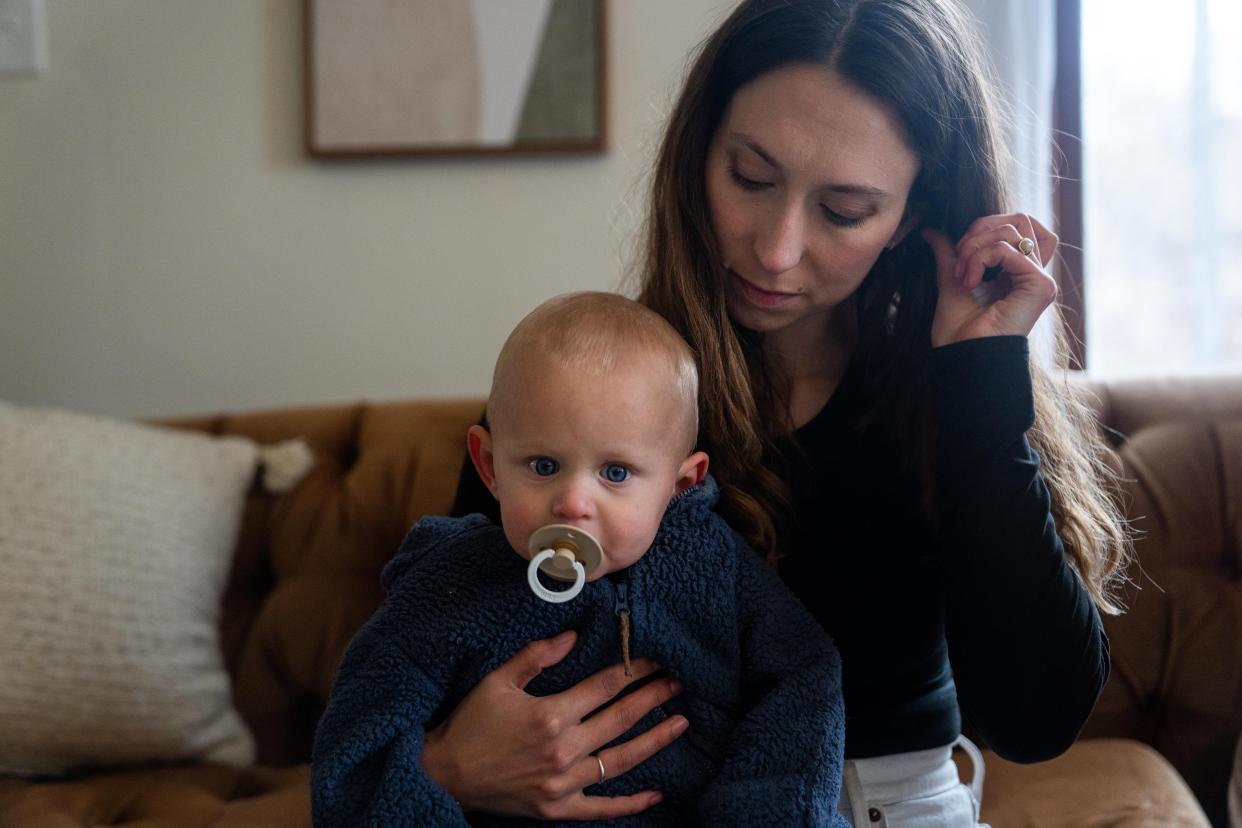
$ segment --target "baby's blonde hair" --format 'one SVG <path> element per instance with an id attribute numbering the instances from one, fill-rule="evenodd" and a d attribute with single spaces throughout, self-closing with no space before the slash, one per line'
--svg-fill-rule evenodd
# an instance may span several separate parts
<path id="1" fill-rule="evenodd" d="M 696 445 L 698 426 L 698 375 L 694 353 L 668 321 L 654 311 L 619 294 L 600 292 L 578 292 L 559 295 L 541 304 L 519 322 L 505 342 L 495 365 L 487 409 L 488 421 L 494 424 L 499 401 L 507 398 L 517 375 L 540 358 L 553 358 L 564 367 L 588 375 L 604 375 L 636 358 L 653 362 L 648 373 L 652 382 L 666 382 L 680 410 L 685 414 L 683 419 L 687 455 Z"/>

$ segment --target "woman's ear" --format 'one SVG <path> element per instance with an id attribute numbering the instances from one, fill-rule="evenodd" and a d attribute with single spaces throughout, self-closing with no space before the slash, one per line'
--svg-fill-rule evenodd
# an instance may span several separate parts
<path id="1" fill-rule="evenodd" d="M 686 458 L 679 468 L 678 475 L 674 487 L 674 496 L 702 482 L 707 473 L 709 462 L 708 454 L 701 451 L 696 451 Z"/>
<path id="2" fill-rule="evenodd" d="M 481 426 L 475 425 L 468 430 L 467 441 L 469 456 L 481 480 L 495 498 L 498 498 L 496 488 L 494 459 L 492 439 L 489 431 Z"/>

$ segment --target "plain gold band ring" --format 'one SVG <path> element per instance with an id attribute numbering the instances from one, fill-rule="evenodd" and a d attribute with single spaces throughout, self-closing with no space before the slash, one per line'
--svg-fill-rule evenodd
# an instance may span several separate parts
<path id="1" fill-rule="evenodd" d="M 1035 245 L 1033 240 L 1028 237 L 1023 237 L 1016 243 L 1016 249 L 1023 255 L 1028 257 L 1033 253 Z"/>
<path id="2" fill-rule="evenodd" d="M 604 764 L 601 757 L 597 755 L 593 758 L 596 758 L 598 764 L 600 775 L 600 783 L 606 782 L 606 773 Z"/>

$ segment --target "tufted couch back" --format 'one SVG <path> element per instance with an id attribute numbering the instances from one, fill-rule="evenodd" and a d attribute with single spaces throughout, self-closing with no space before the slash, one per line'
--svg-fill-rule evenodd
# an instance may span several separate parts
<path id="1" fill-rule="evenodd" d="M 313 447 L 318 461 L 306 481 L 286 495 L 272 496 L 256 488 L 247 507 L 221 620 L 223 644 L 239 708 L 257 738 L 260 763 L 281 765 L 307 761 L 315 724 L 329 693 L 333 673 L 348 641 L 380 601 L 378 573 L 417 518 L 449 510 L 464 453 L 464 431 L 481 415 L 483 401 L 418 401 L 282 410 L 181 421 L 179 425 L 219 434 L 240 434 L 265 443 L 301 436 Z M 1180 770 L 1213 817 L 1223 812 L 1223 792 L 1242 719 L 1242 594 L 1238 581 L 1242 558 L 1242 378 L 1086 384 L 1121 459 L 1134 525 L 1142 533 L 1137 546 L 1139 561 L 1129 573 L 1137 588 L 1127 591 L 1128 614 L 1107 620 L 1114 662 L 1113 676 L 1084 735 L 1133 737 L 1153 745 Z"/>
<path id="2" fill-rule="evenodd" d="M 1126 591 L 1127 614 L 1104 619 L 1112 645 L 1113 675 L 1082 735 L 1131 737 L 1154 746 L 1180 771 L 1215 824 L 1224 824 L 1226 786 L 1242 721 L 1242 441 L 1242 378 L 1205 378 L 1090 385 L 1098 412 L 1122 463 L 1129 514 L 1137 531 L 1136 560 L 1128 575 L 1134 583 Z"/>
<path id="3" fill-rule="evenodd" d="M 214 433 L 243 435 L 264 444 L 301 436 L 316 453 L 316 465 L 295 490 L 275 497 L 254 486 L 247 505 L 221 616 L 222 643 L 238 708 L 255 734 L 260 764 L 284 765 L 308 761 L 315 726 L 328 697 L 335 668 L 353 634 L 375 609 L 381 597 L 377 576 L 410 527 L 420 516 L 448 512 L 464 455 L 465 431 L 482 413 L 483 400 L 398 402 L 281 410 L 178 421 L 176 425 Z"/>

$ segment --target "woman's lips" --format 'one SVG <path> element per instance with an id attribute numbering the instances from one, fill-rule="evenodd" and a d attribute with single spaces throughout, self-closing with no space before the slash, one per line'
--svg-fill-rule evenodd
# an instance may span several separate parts
<path id="1" fill-rule="evenodd" d="M 800 294 L 794 293 L 787 293 L 770 291 L 760 288 L 734 272 L 730 271 L 735 285 L 746 300 L 755 306 L 767 309 L 776 308 L 793 301 Z"/>

